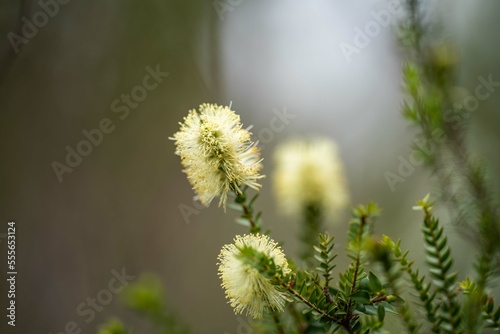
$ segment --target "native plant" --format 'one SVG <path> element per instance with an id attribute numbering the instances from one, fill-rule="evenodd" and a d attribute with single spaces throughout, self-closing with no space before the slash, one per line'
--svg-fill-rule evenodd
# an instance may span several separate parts
<path id="1" fill-rule="evenodd" d="M 415 156 L 433 171 L 438 185 L 438 200 L 449 206 L 453 215 L 449 224 L 454 224 L 471 242 L 476 254 L 474 269 L 469 276 L 459 278 L 453 267 L 453 254 L 442 224 L 433 212 L 433 204 L 429 195 L 418 201 L 414 209 L 422 212 L 420 228 L 426 255 L 427 268 L 417 268 L 401 240 L 394 241 L 387 235 L 374 239 L 375 222 L 380 211 L 374 203 L 353 207 L 345 249 L 336 248 L 334 236 L 325 231 L 324 220 L 347 204 L 348 196 L 345 187 L 342 167 L 333 141 L 323 138 L 296 140 L 280 146 L 276 153 L 276 172 L 272 175 L 281 212 L 301 219 L 302 252 L 296 262 L 286 255 L 265 227 L 262 213 L 255 208 L 259 195 L 262 163 L 258 146 L 252 141 L 250 130 L 244 128 L 238 115 L 229 107 L 212 104 L 204 104 L 190 112 L 172 138 L 188 179 L 201 203 L 207 206 L 218 196 L 220 206 L 238 211 L 237 223 L 248 228 L 248 234 L 235 236 L 233 243 L 222 246 L 218 259 L 219 276 L 229 304 L 237 315 L 242 313 L 259 320 L 255 332 L 300 333 L 386 333 L 388 313 L 398 317 L 408 333 L 481 333 L 488 329 L 500 332 L 500 307 L 490 294 L 500 267 L 500 223 L 499 202 L 490 189 L 488 174 L 483 162 L 472 158 L 466 145 L 467 119 L 452 93 L 457 62 L 456 57 L 449 43 L 436 40 L 430 26 L 423 23 L 423 10 L 417 0 L 407 0 L 407 16 L 399 27 L 399 37 L 408 57 L 402 71 L 407 98 L 403 106 L 403 114 L 418 131 L 417 139 L 433 143 L 433 150 L 415 146 Z M 345 268 L 336 268 L 338 254 L 346 255 L 351 263 Z M 114 321 L 104 333 L 120 333 L 120 325 Z"/>

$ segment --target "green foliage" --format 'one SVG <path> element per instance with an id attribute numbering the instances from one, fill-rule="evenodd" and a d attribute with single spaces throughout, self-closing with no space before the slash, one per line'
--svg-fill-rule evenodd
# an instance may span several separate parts
<path id="1" fill-rule="evenodd" d="M 242 246 L 239 250 L 238 258 L 243 262 L 256 269 L 257 270 L 268 279 L 274 282 L 275 285 L 286 285 L 291 279 L 290 275 L 284 273 L 282 267 L 276 265 L 275 261 L 264 253 L 260 252 L 249 246 Z"/>
<path id="2" fill-rule="evenodd" d="M 486 327 L 489 328 L 493 329 L 496 331 L 500 331 L 500 305 L 496 306 L 496 309 L 495 307 L 493 298 L 487 298 L 483 309 L 483 316 L 485 320 Z"/>
<path id="3" fill-rule="evenodd" d="M 419 327 L 414 318 L 413 314 L 408 305 L 400 296 L 402 292 L 401 285 L 401 281 L 402 269 L 394 259 L 393 250 L 388 243 L 381 242 L 381 243 L 372 242 L 369 246 L 369 250 L 371 255 L 375 261 L 381 264 L 382 270 L 387 281 L 386 285 L 386 289 L 390 290 L 392 294 L 390 299 L 395 298 L 400 302 L 396 306 L 406 328 L 409 333 L 419 333 Z"/>
<path id="4" fill-rule="evenodd" d="M 408 58 L 403 69 L 403 81 L 407 94 L 407 98 L 403 106 L 403 114 L 417 130 L 415 141 L 428 144 L 426 145 L 415 145 L 413 149 L 422 157 L 426 165 L 431 168 L 435 175 L 439 175 L 436 180 L 443 199 L 451 205 L 454 216 L 453 222 L 465 236 L 476 241 L 478 246 L 483 248 L 476 261 L 478 265 L 490 264 L 498 261 L 493 254 L 500 251 L 498 242 L 492 241 L 500 239 L 500 217 L 498 197 L 492 197 L 492 190 L 488 180 L 488 171 L 478 158 L 472 158 L 467 143 L 467 135 L 468 123 L 471 118 L 468 111 L 464 113 L 463 101 L 457 101 L 452 89 L 456 84 L 455 76 L 457 61 L 456 53 L 450 43 L 439 39 L 437 33 L 426 35 L 433 27 L 426 26 L 422 23 L 424 14 L 420 1 L 407 0 L 408 20 L 400 28 L 403 36 L 412 36 L 419 35 L 418 39 L 404 39 L 408 54 Z M 477 281 L 481 285 L 482 278 Z"/>
<path id="5" fill-rule="evenodd" d="M 447 239 L 439 222 L 432 214 L 432 207 L 429 203 L 429 196 L 419 201 L 416 209 L 424 211 L 424 220 L 422 227 L 429 270 L 432 281 L 427 283 L 424 275 L 420 275 L 418 271 L 413 269 L 413 262 L 407 259 L 408 252 L 403 252 L 400 247 L 400 241 L 395 243 L 385 235 L 378 246 L 370 248 L 373 256 L 382 263 L 388 278 L 389 285 L 394 289 L 397 285 L 395 279 L 399 278 L 397 274 L 391 279 L 393 264 L 391 257 L 397 262 L 402 270 L 406 272 L 420 300 L 420 305 L 426 312 L 426 322 L 430 330 L 434 333 L 481 333 L 483 328 L 499 328 L 500 309 L 495 307 L 492 298 L 482 294 L 478 284 L 467 277 L 465 281 L 456 284 L 456 273 L 451 272 L 453 261 L 450 248 L 447 243 Z M 464 297 L 461 303 L 458 297 L 459 291 L 463 291 Z M 400 313 L 405 320 L 406 310 L 400 309 Z M 475 317 L 477 313 L 482 314 L 483 319 Z M 483 305 L 478 310 L 473 309 L 479 305 Z M 407 327 L 410 333 L 412 328 Z M 478 271 L 482 269 L 475 267 Z M 425 323 L 421 319 L 420 323 Z"/>
<path id="6" fill-rule="evenodd" d="M 409 276 L 412 286 L 415 290 L 423 308 L 425 309 L 427 323 L 429 323 L 430 329 L 433 333 L 440 333 L 439 324 L 436 316 L 438 304 L 434 302 L 436 295 L 435 291 L 431 291 L 431 284 L 426 282 L 425 275 L 420 275 L 418 270 L 413 270 L 413 263 L 415 262 L 407 260 L 408 251 L 403 253 L 400 247 L 400 240 L 396 244 L 387 236 L 383 236 L 381 243 L 390 249 L 395 259 L 399 264 L 402 270 Z"/>
<path id="7" fill-rule="evenodd" d="M 323 224 L 323 213 L 321 209 L 318 205 L 311 204 L 306 206 L 303 210 L 304 219 L 301 225 L 301 232 L 299 237 L 302 242 L 302 247 L 300 257 L 308 264 L 312 264 L 313 260 L 314 251 L 311 245 L 314 245 L 316 242 L 318 234 L 320 234 L 322 230 Z"/>
<path id="8" fill-rule="evenodd" d="M 452 222 L 464 236 L 473 241 L 479 250 L 476 255 L 474 271 L 476 280 L 472 282 L 469 277 L 461 286 L 466 296 L 461 303 L 457 299 L 457 292 L 454 288 L 456 276 L 450 272 L 453 261 L 442 230 L 435 219 L 426 213 L 423 229 L 425 237 L 427 258 L 434 284 L 441 302 L 436 304 L 438 317 L 445 332 L 457 332 L 462 318 L 462 329 L 469 333 L 481 333 L 483 326 L 481 319 L 485 301 L 489 298 L 486 293 L 492 285 L 492 279 L 500 267 L 500 216 L 498 196 L 494 196 L 488 178 L 488 171 L 482 161 L 471 158 L 470 150 L 466 142 L 469 116 L 464 114 L 463 106 L 454 99 L 451 89 L 454 85 L 457 60 L 456 52 L 448 42 L 440 41 L 430 33 L 430 27 L 423 24 L 422 6 L 418 0 L 407 0 L 408 24 L 403 24 L 400 29 L 409 57 L 403 72 L 403 78 L 408 97 L 403 109 L 403 114 L 419 131 L 416 138 L 433 144 L 434 150 L 417 149 L 437 177 L 437 183 L 442 194 L 442 199 L 450 205 L 453 214 Z M 452 112 L 454 116 L 452 122 L 446 117 Z"/>
<path id="9" fill-rule="evenodd" d="M 188 332 L 185 326 L 179 322 L 175 315 L 170 312 L 163 298 L 164 292 L 161 282 L 155 275 L 149 274 L 142 274 L 138 281 L 127 286 L 123 292 L 123 296 L 122 301 L 125 306 L 146 318 L 153 324 L 158 334 L 184 334 Z M 131 334 L 119 320 L 113 320 L 109 322 L 100 330 L 99 334 Z"/>
<path id="10" fill-rule="evenodd" d="M 162 299 L 163 291 L 161 283 L 157 277 L 150 274 L 143 274 L 137 282 L 128 286 L 123 293 L 123 303 L 129 308 L 138 312 L 154 315 L 161 314 L 165 307 Z"/>
<path id="11" fill-rule="evenodd" d="M 433 215 L 428 195 L 414 208 L 423 212 L 421 228 L 429 275 L 424 268 L 416 268 L 407 251 L 401 250 L 401 241 L 394 242 L 386 235 L 379 242 L 373 239 L 374 222 L 380 211 L 374 203 L 353 209 L 348 231 L 346 253 L 350 261 L 349 265 L 338 273 L 338 280 L 334 280 L 335 261 L 336 257 L 334 238 L 327 233 L 321 234 L 323 213 L 321 207 L 310 203 L 302 208 L 303 213 L 301 266 L 297 266 L 290 260 L 291 273 L 285 272 L 267 255 L 249 246 L 239 248 L 238 260 L 246 264 L 245 269 L 258 271 L 292 301 L 281 315 L 271 306 L 257 328 L 264 332 L 293 333 L 385 333 L 384 327 L 388 313 L 396 314 L 401 319 L 407 333 L 481 333 L 486 329 L 500 331 L 500 308 L 489 293 L 500 267 L 500 218 L 498 199 L 492 193 L 487 180 L 487 173 L 480 161 L 471 159 L 464 139 L 467 128 L 466 117 L 458 117 L 458 122 L 448 122 L 444 114 L 449 110 L 458 114 L 460 110 L 451 95 L 457 58 L 450 44 L 431 38 L 429 26 L 423 24 L 422 9 L 418 0 L 406 0 L 408 16 L 400 26 L 399 37 L 407 50 L 408 58 L 403 69 L 403 81 L 407 94 L 402 113 L 418 131 L 415 140 L 433 144 L 433 150 L 418 144 L 414 148 L 437 177 L 443 202 L 449 204 L 455 216 L 450 221 L 462 226 L 476 243 L 478 250 L 473 271 L 464 281 L 457 283 L 457 273 L 453 271 L 452 251 L 439 219 Z M 184 329 L 167 309 L 162 297 L 163 292 L 158 281 L 148 278 L 130 286 L 125 293 L 125 305 L 150 319 L 161 333 L 184 333 Z M 234 192 L 234 204 L 228 205 L 240 213 L 235 223 L 248 227 L 251 233 L 260 233 L 263 227 L 261 212 L 255 212 L 254 205 L 259 193 L 249 199 L 246 188 Z M 128 333 L 120 322 L 113 321 L 101 328 L 100 334 L 119 334 Z M 415 297 L 404 300 L 402 295 Z"/>
<path id="12" fill-rule="evenodd" d="M 480 301 L 482 306 L 480 310 L 481 318 L 474 322 L 468 320 L 470 307 L 477 304 L 471 302 L 478 294 L 478 284 L 469 278 L 457 285 L 457 275 L 452 270 L 453 261 L 447 239 L 438 219 L 433 215 L 428 195 L 414 208 L 423 212 L 422 230 L 429 269 L 430 281 L 414 267 L 414 262 L 408 259 L 408 251 L 402 251 L 400 240 L 396 244 L 386 235 L 379 242 L 372 240 L 373 222 L 379 211 L 375 205 L 360 206 L 354 210 L 349 226 L 347 254 L 351 261 L 346 270 L 339 273 L 338 284 L 332 284 L 335 266 L 334 238 L 326 234 L 320 234 L 318 244 L 313 247 L 318 265 L 313 271 L 294 268 L 295 274 L 286 276 L 281 273 L 272 262 L 250 248 L 242 250 L 246 261 L 288 292 L 295 301 L 274 324 L 279 323 L 278 332 L 303 333 L 337 332 L 348 333 L 385 333 L 384 324 L 387 312 L 399 314 L 407 333 L 478 333 L 484 328 L 499 329 L 500 307 L 495 306 L 492 298 L 484 295 Z M 423 316 L 414 310 L 408 302 L 401 297 L 404 292 L 405 283 L 409 283 L 419 299 L 415 306 L 425 311 Z M 379 276 L 373 271 L 367 271 L 376 262 L 383 275 Z M 463 299 L 458 299 L 460 290 L 464 295 Z M 277 316 L 270 313 L 268 319 Z M 471 328 L 479 329 L 472 332 Z M 266 332 L 271 329 L 268 325 Z"/>
<path id="13" fill-rule="evenodd" d="M 130 334 L 133 332 L 128 331 L 120 320 L 114 318 L 112 319 L 111 319 L 105 324 L 99 327 L 98 334 Z"/>
<path id="14" fill-rule="evenodd" d="M 236 223 L 243 226 L 250 228 L 250 233 L 257 233 L 261 232 L 262 227 L 263 223 L 261 218 L 262 212 L 255 212 L 253 205 L 255 201 L 258 197 L 260 193 L 256 193 L 250 200 L 247 195 L 248 186 L 244 186 L 241 192 L 235 193 L 235 204 L 229 204 L 229 207 L 237 211 L 241 214 L 239 218 L 236 219 Z"/>
<path id="15" fill-rule="evenodd" d="M 334 236 L 330 237 L 326 231 L 324 234 L 319 234 L 319 246 L 313 246 L 316 253 L 315 258 L 319 263 L 319 267 L 315 268 L 324 278 L 324 286 L 328 286 L 330 282 L 333 269 L 337 266 L 332 262 L 337 256 L 337 254 L 333 253 L 334 243 Z"/>
<path id="16" fill-rule="evenodd" d="M 331 332 L 360 333 L 371 332 L 381 334 L 386 312 L 395 312 L 394 305 L 401 303 L 401 298 L 394 295 L 389 296 L 385 294 L 386 288 L 377 276 L 372 272 L 367 272 L 363 269 L 368 263 L 366 257 L 366 245 L 371 235 L 373 222 L 379 211 L 374 204 L 355 208 L 349 227 L 347 252 L 351 262 L 347 270 L 339 274 L 339 280 L 336 286 L 331 285 L 335 265 L 333 262 L 337 255 L 333 252 L 334 246 L 334 238 L 325 233 L 319 235 L 319 244 L 313 247 L 316 253 L 315 258 L 319 263 L 314 272 L 303 270 L 298 270 L 293 281 L 281 282 L 297 303 L 301 304 L 302 313 L 293 315 L 295 323 L 301 325 L 306 324 L 304 332 L 312 331 L 323 328 Z"/>
<path id="17" fill-rule="evenodd" d="M 338 284 L 332 285 L 335 264 L 334 239 L 326 233 L 319 235 L 319 242 L 312 247 L 317 264 L 316 268 L 303 270 L 293 267 L 295 273 L 286 275 L 266 256 L 249 247 L 241 248 L 241 259 L 264 275 L 272 282 L 290 294 L 294 301 L 281 316 L 273 312 L 269 313 L 260 328 L 267 332 L 272 328 L 280 333 L 319 333 L 324 331 L 350 333 L 382 333 L 387 312 L 398 313 L 408 333 L 430 332 L 435 333 L 472 333 L 483 327 L 497 328 L 500 311 L 494 308 L 492 299 L 479 294 L 479 285 L 468 278 L 460 286 L 466 297 L 461 305 L 458 295 L 457 274 L 452 271 L 453 261 L 447 239 L 438 219 L 433 216 L 428 195 L 413 208 L 424 212 L 422 227 L 427 262 L 431 280 L 426 279 L 408 258 L 408 252 L 401 251 L 400 242 L 395 243 L 385 235 L 379 243 L 372 240 L 374 220 L 380 212 L 375 204 L 360 206 L 353 210 L 348 232 L 347 255 L 351 261 L 347 269 L 339 273 Z M 410 282 L 419 300 L 416 306 L 425 310 L 425 317 L 420 317 L 402 297 L 405 282 Z M 381 265 L 383 282 L 374 272 L 365 270 L 371 266 L 370 259 Z M 477 312 L 482 315 L 484 321 L 471 319 L 479 300 L 483 305 Z M 476 265 L 477 272 L 488 271 L 483 277 L 491 277 L 491 266 Z M 242 198 L 239 203 L 246 203 Z"/>
<path id="18" fill-rule="evenodd" d="M 427 262 L 430 267 L 430 272 L 437 294 L 443 298 L 437 313 L 439 321 L 439 325 L 445 333 L 454 333 L 458 332 L 461 320 L 460 312 L 460 308 L 456 300 L 457 294 L 457 290 L 455 286 L 457 275 L 456 273 L 450 272 L 453 262 L 451 255 L 451 250 L 447 243 L 447 239 L 443 232 L 443 228 L 439 226 L 439 221 L 431 213 L 432 208 L 428 202 L 428 198 L 419 202 L 421 208 L 425 214 L 422 230 L 424 235 L 425 244 L 425 248 L 427 256 Z"/>
<path id="19" fill-rule="evenodd" d="M 407 259 L 408 252 L 403 253 L 400 247 L 400 240 L 396 244 L 388 237 L 384 236 L 380 247 L 384 247 L 391 254 L 384 257 L 378 256 L 378 260 L 382 263 L 391 286 L 397 292 L 397 281 L 400 276 L 394 273 L 400 270 L 394 270 L 393 262 L 391 256 L 397 261 L 401 269 L 407 273 L 414 288 L 426 313 L 426 319 L 429 324 L 430 330 L 434 333 L 461 333 L 461 321 L 460 306 L 457 300 L 456 273 L 450 272 L 453 262 L 450 249 L 447 243 L 447 239 L 439 222 L 432 214 L 432 208 L 429 202 L 429 196 L 425 197 L 416 208 L 424 212 L 424 222 L 422 226 L 427 257 L 427 262 L 430 268 L 429 272 L 432 278 L 432 283 L 426 283 L 424 275 L 419 275 L 418 270 L 414 271 L 412 262 Z M 414 321 L 410 319 L 409 308 L 405 306 L 400 310 L 409 332 L 416 332 L 417 328 L 413 325 Z"/>

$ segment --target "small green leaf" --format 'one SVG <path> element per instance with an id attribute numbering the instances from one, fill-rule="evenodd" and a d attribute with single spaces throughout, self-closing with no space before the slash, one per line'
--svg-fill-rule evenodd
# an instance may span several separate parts
<path id="1" fill-rule="evenodd" d="M 365 308 L 365 313 L 371 315 L 375 315 L 377 314 L 377 310 L 374 306 L 370 305 L 366 305 Z"/>
<path id="2" fill-rule="evenodd" d="M 381 302 L 382 307 L 383 306 L 386 311 L 387 312 L 388 312 L 392 313 L 397 314 L 397 312 L 393 306 L 389 303 L 384 301 L 385 302 Z"/>
<path id="3" fill-rule="evenodd" d="M 320 262 L 324 260 L 318 255 L 314 255 L 314 258 L 318 261 Z"/>
<path id="4" fill-rule="evenodd" d="M 377 276 L 370 271 L 369 274 L 369 282 L 371 291 L 375 293 L 380 291 L 384 288 L 383 287 L 380 281 Z"/>
<path id="5" fill-rule="evenodd" d="M 258 197 L 259 195 L 259 193 L 256 193 L 250 201 L 249 203 L 249 207 L 252 207 L 253 204 Z"/>
<path id="6" fill-rule="evenodd" d="M 307 308 L 301 312 L 303 313 L 301 314 L 307 314 L 311 312 L 313 310 L 311 308 Z"/>
<path id="7" fill-rule="evenodd" d="M 313 246 L 314 250 L 319 253 L 323 252 L 322 251 L 320 248 L 314 245 Z"/>
<path id="8" fill-rule="evenodd" d="M 367 313 L 366 309 L 364 305 L 360 303 L 356 303 L 355 306 L 355 310 L 360 313 L 365 314 Z"/>
<path id="9" fill-rule="evenodd" d="M 406 302 L 402 297 L 395 295 L 391 295 L 391 300 L 390 304 L 395 306 L 399 306 L 405 303 Z"/>
<path id="10" fill-rule="evenodd" d="M 229 208 L 239 212 L 243 212 L 243 208 L 239 205 L 231 203 L 227 204 L 227 205 Z"/>
<path id="11" fill-rule="evenodd" d="M 360 291 L 357 291 L 350 296 L 352 300 L 358 302 L 362 304 L 370 304 L 370 296 L 368 292 L 363 290 L 358 290 Z"/>
<path id="12" fill-rule="evenodd" d="M 500 320 L 500 305 L 499 308 L 498 306 L 494 315 L 494 319 L 497 321 Z"/>
<path id="13" fill-rule="evenodd" d="M 251 225 L 251 224 L 248 219 L 242 218 L 236 218 L 235 220 L 237 224 L 247 227 L 250 227 Z"/>
<path id="14" fill-rule="evenodd" d="M 383 306 L 381 305 L 379 305 L 377 309 L 377 313 L 379 321 L 382 322 L 384 321 L 385 315 L 385 310 Z"/>

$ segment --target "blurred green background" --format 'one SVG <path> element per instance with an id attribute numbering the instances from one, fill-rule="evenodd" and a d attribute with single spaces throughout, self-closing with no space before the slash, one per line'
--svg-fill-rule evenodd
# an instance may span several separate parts
<path id="1" fill-rule="evenodd" d="M 88 323 L 76 312 L 78 305 L 108 286 L 113 269 L 137 276 L 143 272 L 153 272 L 162 279 L 170 308 L 197 333 L 235 333 L 243 327 L 226 301 L 217 276 L 216 258 L 222 246 L 247 229 L 233 223 L 234 211 L 225 213 L 213 203 L 209 209 L 198 209 L 169 137 L 174 133 L 186 112 L 204 102 L 231 104 L 246 126 L 253 124 L 254 138 L 263 144 L 264 174 L 271 175 L 273 168 L 272 150 L 280 141 L 295 135 L 316 133 L 332 137 L 338 142 L 344 162 L 353 206 L 373 199 L 384 209 L 375 233 L 402 239 L 418 263 L 423 263 L 418 214 L 410 210 L 415 201 L 434 189 L 428 172 L 420 167 L 392 192 L 385 181 L 384 172 L 397 170 L 400 155 L 408 158 L 413 132 L 399 114 L 403 99 L 400 75 L 403 54 L 395 41 L 395 19 L 348 61 L 338 45 L 353 42 L 356 27 L 364 28 L 373 19 L 372 12 L 388 8 L 386 1 L 216 1 L 111 1 L 75 0 L 59 5 L 58 12 L 15 52 L 8 38 L 9 33 L 22 34 L 24 16 L 30 20 L 42 9 L 37 1 L 1 1 L 0 10 L 1 47 L 0 64 L 0 128 L 1 144 L 0 233 L 6 233 L 8 219 L 17 221 L 18 305 L 16 333 L 59 333 L 72 320 L 86 333 L 94 333 L 99 325 L 116 314 L 139 332 L 149 332 L 146 323 L 119 304 L 119 293 Z M 457 47 L 460 62 L 458 84 L 473 93 L 479 75 L 500 80 L 500 21 L 496 20 L 500 5 L 497 1 L 461 1 L 429 4 L 428 17 Z M 492 182 L 499 188 L 499 158 L 500 117 L 495 107 L 500 104 L 500 92 L 494 92 L 472 116 L 470 143 L 477 154 L 484 156 L 493 172 Z M 265 211 L 264 221 L 276 240 L 285 241 L 284 250 L 289 257 L 297 255 L 296 224 L 277 215 L 268 176 L 257 207 Z M 52 165 L 54 161 L 64 163 L 68 145 L 74 149 L 85 138 L 81 131 L 96 129 L 103 118 L 109 118 L 115 127 L 78 165 L 59 182 Z M 123 118 L 111 108 L 113 101 L 143 85 L 146 68 L 157 68 L 170 74 Z M 466 274 L 471 262 L 471 246 L 458 236 L 454 227 L 448 227 L 458 270 Z M 293 116 L 282 130 L 269 132 L 271 120 L 284 112 Z M 330 233 L 336 234 L 339 249 L 345 246 L 346 223 L 329 226 Z M 6 310 L 5 279 L 1 279 L 0 309 Z M 180 211 L 188 207 L 194 210 L 187 220 Z M 339 269 L 346 263 L 340 255 Z M 2 237 L 0 247 L 7 250 Z"/>

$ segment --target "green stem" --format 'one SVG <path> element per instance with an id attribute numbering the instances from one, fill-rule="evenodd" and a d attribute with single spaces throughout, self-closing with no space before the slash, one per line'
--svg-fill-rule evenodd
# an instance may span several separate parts
<path id="1" fill-rule="evenodd" d="M 330 320 L 328 321 L 336 322 L 336 319 L 331 316 L 324 311 L 318 308 L 317 306 L 310 302 L 298 292 L 295 290 L 288 284 L 282 281 L 281 282 L 281 286 L 283 287 L 290 293 L 294 296 L 301 302 L 313 310 L 324 318 Z"/>
<path id="2" fill-rule="evenodd" d="M 451 261 L 448 247 L 446 244 L 446 238 L 442 236 L 442 228 L 440 228 L 437 220 L 432 215 L 428 207 L 424 207 L 425 216 L 424 220 L 424 224 L 426 228 L 426 241 L 432 248 L 426 248 L 427 255 L 432 258 L 436 259 L 436 267 L 438 272 L 431 272 L 431 274 L 434 278 L 435 285 L 438 286 L 438 290 L 444 297 L 444 301 L 442 310 L 448 314 L 445 317 L 441 316 L 441 320 L 449 325 L 447 329 L 447 333 L 457 333 L 461 318 L 457 316 L 459 308 L 455 300 L 456 294 L 453 290 L 453 282 L 450 275 L 447 274 L 451 264 L 447 264 Z"/>
<path id="3" fill-rule="evenodd" d="M 321 282 L 316 279 L 315 276 L 307 272 L 305 272 L 306 274 L 319 289 L 320 290 L 322 291 L 328 303 L 332 303 L 334 302 L 333 298 L 330 293 L 328 283 L 328 281 L 325 282 L 325 285 L 322 285 Z"/>
<path id="4" fill-rule="evenodd" d="M 321 209 L 317 205 L 311 204 L 304 207 L 303 211 L 304 211 L 303 215 L 302 230 L 300 235 L 300 239 L 302 242 L 302 250 L 300 255 L 303 260 L 309 263 L 313 259 L 314 251 L 312 245 L 315 244 L 322 227 L 322 216 Z"/>
<path id="5" fill-rule="evenodd" d="M 261 227 L 258 222 L 259 214 L 255 215 L 253 208 L 253 202 L 257 195 L 249 202 L 247 203 L 248 199 L 246 195 L 246 189 L 241 192 L 235 192 L 236 196 L 235 202 L 241 207 L 241 218 L 249 222 L 250 226 L 250 233 L 255 234 L 260 233 Z"/>
<path id="6" fill-rule="evenodd" d="M 354 271 L 354 275 L 350 291 L 351 296 L 354 292 L 356 287 L 359 268 L 361 260 L 361 253 L 360 249 L 362 240 L 364 227 L 366 226 L 367 220 L 367 216 L 363 214 L 360 218 L 360 226 L 358 230 L 357 239 L 358 248 L 355 261 Z M 351 334 L 352 330 L 350 327 L 350 321 L 351 315 L 350 311 L 352 302 L 352 300 L 350 296 L 346 305 L 346 313 L 344 321 L 344 326 Z"/>
<path id="7" fill-rule="evenodd" d="M 398 287 L 399 269 L 394 267 L 392 259 L 388 256 L 378 260 L 382 265 L 383 270 L 387 280 L 387 286 L 391 288 L 393 295 L 400 296 L 401 294 Z M 401 316 L 405 326 L 408 332 L 413 334 L 418 333 L 418 326 L 409 307 L 406 302 L 397 307 L 398 312 Z"/>
<path id="8" fill-rule="evenodd" d="M 424 287 L 423 284 L 424 277 L 420 278 L 418 272 L 414 272 L 410 264 L 406 265 L 406 266 L 402 265 L 402 269 L 409 275 L 415 289 L 418 293 L 419 298 L 425 308 L 427 319 L 432 323 L 431 330 L 434 333 L 438 333 L 440 332 L 438 323 L 436 321 L 436 307 L 432 303 L 434 296 L 429 295 L 428 291 L 428 287 Z M 401 264 L 401 259 L 398 259 L 400 262 Z"/>

